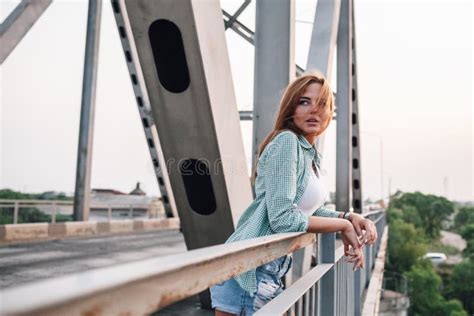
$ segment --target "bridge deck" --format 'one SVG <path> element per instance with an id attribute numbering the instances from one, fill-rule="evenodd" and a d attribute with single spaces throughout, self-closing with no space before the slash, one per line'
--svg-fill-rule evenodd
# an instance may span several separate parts
<path id="1" fill-rule="evenodd" d="M 153 257 L 169 255 L 187 251 L 183 236 L 179 230 L 165 230 L 160 231 L 88 238 L 61 239 L 40 242 L 6 245 L 0 247 L 0 289 L 16 286 L 26 283 L 83 271 Z"/>

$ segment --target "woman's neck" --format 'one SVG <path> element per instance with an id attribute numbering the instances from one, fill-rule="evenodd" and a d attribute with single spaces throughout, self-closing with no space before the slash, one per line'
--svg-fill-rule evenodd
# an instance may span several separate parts
<path id="1" fill-rule="evenodd" d="M 316 136 L 313 134 L 306 134 L 308 135 L 304 135 L 304 136 L 308 142 L 312 145 L 314 145 L 316 140 L 317 136 Z"/>

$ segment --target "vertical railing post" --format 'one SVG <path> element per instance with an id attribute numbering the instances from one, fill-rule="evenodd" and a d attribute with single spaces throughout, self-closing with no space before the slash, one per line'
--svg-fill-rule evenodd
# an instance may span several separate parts
<path id="1" fill-rule="evenodd" d="M 112 217 L 112 208 L 110 207 L 108 207 L 108 221 L 111 221 Z"/>
<path id="2" fill-rule="evenodd" d="M 349 211 L 352 204 L 351 197 L 352 153 L 352 55 L 351 43 L 352 45 L 352 21 L 351 17 L 352 5 L 352 0 L 341 0 L 337 37 L 337 96 L 336 100 L 337 108 L 337 131 L 336 154 L 336 209 L 339 211 Z M 321 315 L 330 315 L 331 316 L 336 314 L 335 300 L 335 283 L 341 281 L 336 278 L 335 274 L 336 264 L 333 269 L 327 273 L 321 281 Z M 335 234 L 324 234 L 322 242 L 322 263 L 335 263 Z"/>
<path id="3" fill-rule="evenodd" d="M 57 206 L 56 202 L 53 202 L 52 205 L 52 210 L 51 221 L 52 223 L 56 223 L 56 210 Z"/>
<path id="4" fill-rule="evenodd" d="M 16 201 L 15 200 L 14 205 L 13 220 L 13 224 L 17 224 L 18 222 L 19 205 L 19 203 L 20 202 Z"/>
<path id="5" fill-rule="evenodd" d="M 320 287 L 318 301 L 318 306 L 320 310 L 319 315 L 330 316 L 335 314 L 335 292 L 336 288 L 335 284 L 336 280 L 335 273 L 335 264 L 334 267 L 323 276 L 320 282 Z M 320 249 L 319 256 L 319 263 L 335 263 L 335 233 L 328 233 L 324 234 L 320 234 L 318 240 L 320 240 L 319 249 Z"/>
<path id="6" fill-rule="evenodd" d="M 354 274 L 354 316 L 360 316 L 361 314 L 362 307 L 361 300 L 361 274 L 362 274 L 360 269 L 358 269 Z"/>

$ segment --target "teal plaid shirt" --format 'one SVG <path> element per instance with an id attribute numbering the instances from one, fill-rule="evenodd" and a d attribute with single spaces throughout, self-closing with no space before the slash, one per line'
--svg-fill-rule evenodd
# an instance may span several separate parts
<path id="1" fill-rule="evenodd" d="M 240 218 L 233 234 L 228 238 L 227 243 L 280 233 L 289 232 L 306 232 L 309 224 L 309 217 L 296 209 L 298 203 L 302 197 L 308 183 L 311 170 L 310 165 L 314 163 L 319 169 L 321 156 L 303 135 L 297 135 L 291 131 L 287 130 L 278 134 L 265 148 L 258 161 L 257 168 L 257 175 L 255 183 L 255 192 L 256 198 L 244 212 Z M 253 269 L 236 276 L 234 280 L 253 297 L 257 290 L 256 277 L 256 270 Z M 340 213 L 321 207 L 313 212 L 312 216 L 338 217 Z"/>

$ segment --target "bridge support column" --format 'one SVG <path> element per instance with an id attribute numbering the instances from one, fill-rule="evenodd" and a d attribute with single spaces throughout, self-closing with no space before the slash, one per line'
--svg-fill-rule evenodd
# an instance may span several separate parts
<path id="1" fill-rule="evenodd" d="M 256 157 L 260 144 L 273 128 L 281 97 L 284 89 L 293 78 L 295 73 L 294 52 L 294 32 L 295 0 L 258 0 L 256 4 L 255 56 L 255 66 L 253 124 L 252 169 L 255 167 Z"/>
<path id="2" fill-rule="evenodd" d="M 98 55 L 99 48 L 100 28 L 102 0 L 89 0 L 87 28 L 83 82 L 80 123 L 77 159 L 76 177 L 73 215 L 75 221 L 87 221 L 89 217 L 91 167 L 92 159 L 92 148 L 96 92 Z"/>
<path id="3" fill-rule="evenodd" d="M 252 194 L 241 135 L 239 115 L 234 92 L 219 0 L 204 1 L 196 0 L 171 1 L 165 0 L 124 0 L 127 20 L 122 35 L 133 37 L 137 53 L 137 64 L 140 65 L 160 146 L 167 169 L 186 244 L 189 250 L 223 243 L 233 231 L 239 217 L 252 201 Z M 201 301 L 205 306 L 209 304 L 208 296 L 202 295 Z"/>
<path id="4" fill-rule="evenodd" d="M 324 74 L 330 83 L 331 80 L 333 59 L 337 38 L 340 7 L 340 0 L 322 0 L 318 1 L 315 15 L 307 63 L 307 70 L 317 70 Z M 314 251 L 314 245 L 300 250 L 295 253 L 295 267 L 300 267 L 293 275 L 296 280 L 310 270 L 311 256 Z M 318 137 L 316 147 L 319 152 L 323 152 L 324 148 L 324 134 Z M 331 243 L 331 240 L 334 240 L 334 236 L 329 237 L 322 234 L 318 240 L 321 242 L 321 248 L 324 248 L 324 243 Z"/>

